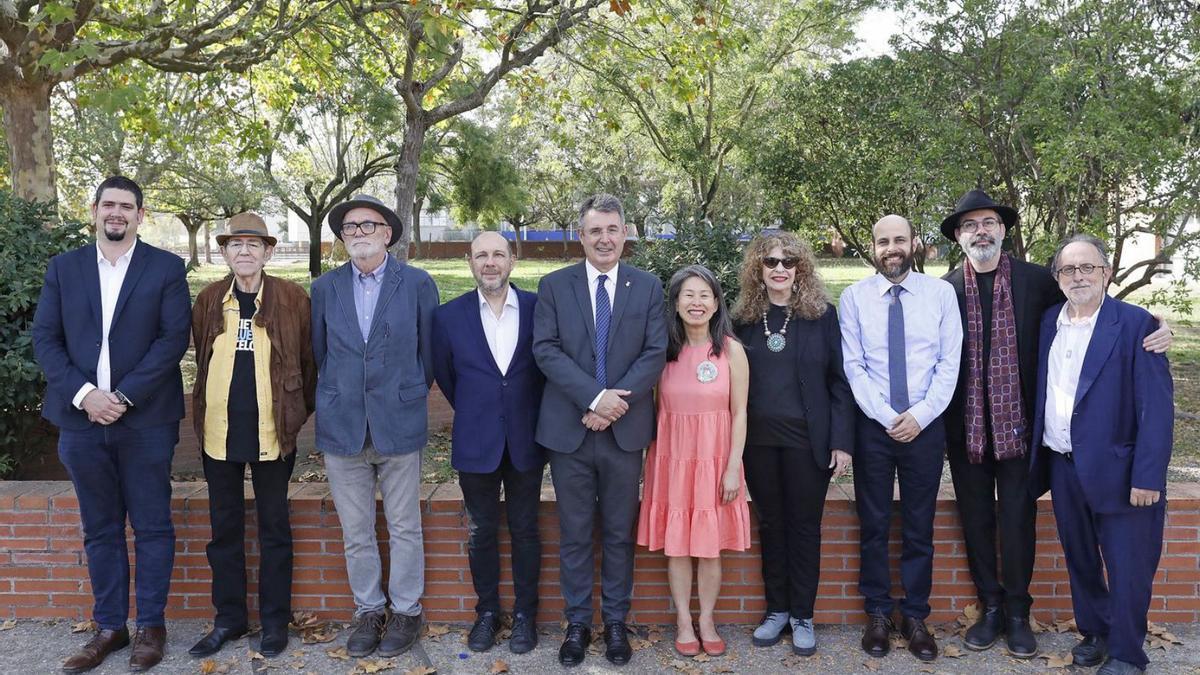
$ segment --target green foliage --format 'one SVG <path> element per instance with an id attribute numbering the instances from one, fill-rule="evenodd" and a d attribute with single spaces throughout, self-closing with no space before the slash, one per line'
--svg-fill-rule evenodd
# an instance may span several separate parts
<path id="1" fill-rule="evenodd" d="M 703 221 L 694 221 L 678 227 L 674 239 L 644 239 L 638 242 L 637 249 L 631 260 L 632 264 L 657 276 L 662 280 L 665 288 L 671 276 L 682 267 L 692 264 L 704 265 L 715 274 L 721 283 L 724 297 L 728 306 L 732 304 L 739 290 L 738 273 L 743 255 L 743 244 L 738 240 L 742 232 L 741 228 L 724 224 L 713 224 Z"/>
<path id="2" fill-rule="evenodd" d="M 525 214 L 529 197 L 522 184 L 518 169 L 502 152 L 501 145 L 495 135 L 487 129 L 464 121 L 456 125 L 458 130 L 453 146 L 453 154 L 449 162 L 450 169 L 452 213 L 458 222 L 476 221 L 487 228 L 495 227 L 503 220 L 510 220 Z"/>
<path id="3" fill-rule="evenodd" d="M 11 475 L 25 456 L 33 450 L 30 432 L 38 426 L 40 406 L 45 385 L 42 372 L 34 357 L 30 330 L 48 262 L 53 255 L 82 245 L 86 240 L 78 223 L 61 223 L 47 230 L 42 224 L 55 219 L 53 206 L 42 203 L 32 203 L 13 197 L 8 190 L 0 191 L 0 478 Z"/>

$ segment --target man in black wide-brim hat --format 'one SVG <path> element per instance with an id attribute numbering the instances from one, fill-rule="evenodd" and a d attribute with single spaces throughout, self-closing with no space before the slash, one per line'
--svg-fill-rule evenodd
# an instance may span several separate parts
<path id="1" fill-rule="evenodd" d="M 947 238 L 959 244 L 966 256 L 963 265 L 943 277 L 955 287 L 963 323 L 964 342 L 958 386 L 944 415 L 948 454 L 972 580 L 976 586 L 981 607 L 980 618 L 967 631 L 963 643 L 972 650 L 987 650 L 1004 634 L 1008 652 L 1016 658 L 1033 658 L 1039 651 L 1028 619 L 1032 601 L 1029 590 L 1034 565 L 1036 502 L 1029 490 L 1030 431 L 1035 397 L 1040 319 L 1046 309 L 1065 300 L 1049 269 L 1017 259 L 1001 249 L 1006 234 L 1020 225 L 1018 211 L 994 201 L 986 192 L 976 189 L 965 193 L 939 227 Z M 1076 664 L 1096 665 L 1104 659 L 1103 639 L 1088 638 L 1073 650 Z M 1142 343 L 1148 351 L 1163 352 L 1170 346 L 1170 330 L 1164 325 Z"/>

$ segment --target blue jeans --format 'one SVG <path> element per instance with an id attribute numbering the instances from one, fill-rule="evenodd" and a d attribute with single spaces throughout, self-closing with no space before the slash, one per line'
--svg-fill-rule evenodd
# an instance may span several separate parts
<path id="1" fill-rule="evenodd" d="M 93 618 L 101 629 L 116 630 L 124 627 L 129 613 L 129 564 L 125 532 L 126 515 L 134 531 L 137 568 L 135 583 L 138 627 L 162 626 L 174 559 L 175 534 L 171 518 L 171 463 L 178 436 L 178 422 L 134 430 L 119 422 L 109 426 L 95 425 L 84 431 L 60 430 L 59 455 L 71 478 L 78 498 L 90 579 L 94 598 Z"/>

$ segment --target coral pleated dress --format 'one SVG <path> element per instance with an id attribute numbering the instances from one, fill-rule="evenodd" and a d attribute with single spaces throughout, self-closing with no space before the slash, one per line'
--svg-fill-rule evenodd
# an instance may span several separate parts
<path id="1" fill-rule="evenodd" d="M 639 517 L 637 543 L 674 557 L 716 558 L 721 550 L 747 550 L 750 545 L 750 523 L 744 483 L 736 499 L 726 505 L 721 503 L 720 486 L 731 450 L 730 375 L 726 349 L 719 357 L 709 356 L 709 346 L 685 345 L 676 361 L 667 363 L 659 381 L 657 435 L 647 454 L 643 495 Z M 714 365 L 716 376 L 710 381 L 701 381 L 712 376 Z"/>

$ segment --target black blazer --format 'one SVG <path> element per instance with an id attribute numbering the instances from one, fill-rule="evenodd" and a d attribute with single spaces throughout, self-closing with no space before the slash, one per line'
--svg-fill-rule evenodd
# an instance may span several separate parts
<path id="1" fill-rule="evenodd" d="M 811 320 L 794 317 L 788 328 L 788 339 L 795 340 L 796 374 L 801 386 L 801 394 L 806 410 L 808 429 L 814 459 L 820 468 L 828 468 L 831 462 L 831 449 L 838 449 L 853 454 L 855 441 L 854 432 L 856 405 L 844 371 L 840 327 L 835 306 L 829 304 L 827 310 L 819 319 Z M 737 325 L 736 332 L 743 344 L 748 344 L 755 330 L 761 330 L 761 323 Z"/>
<path id="2" fill-rule="evenodd" d="M 1056 282 L 1046 267 L 1011 258 L 1011 278 L 1018 347 L 1018 356 L 1023 404 L 1027 422 L 1032 425 L 1035 411 L 1038 349 L 1040 320 L 1046 309 L 1065 300 Z M 964 344 L 958 382 L 952 399 L 943 415 L 949 455 L 966 454 L 965 422 L 965 401 L 969 354 L 967 344 L 968 337 L 966 299 L 964 285 L 964 271 L 961 266 L 942 277 L 954 287 L 958 301 L 963 327 Z"/>

